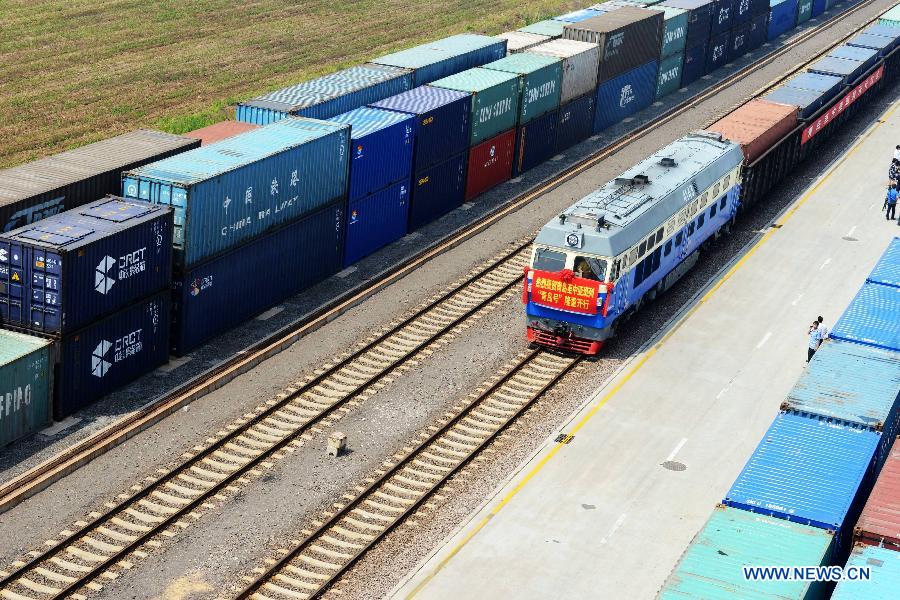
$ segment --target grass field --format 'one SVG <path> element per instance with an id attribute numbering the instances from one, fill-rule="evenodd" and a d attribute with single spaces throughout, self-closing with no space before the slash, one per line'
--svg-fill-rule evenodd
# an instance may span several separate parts
<path id="1" fill-rule="evenodd" d="M 237 101 L 427 40 L 465 31 L 495 34 L 586 4 L 569 0 L 445 0 L 441 2 L 406 0 L 180 0 L 0 0 L 0 167 L 6 167 L 144 126 L 179 133 L 224 119 Z"/>

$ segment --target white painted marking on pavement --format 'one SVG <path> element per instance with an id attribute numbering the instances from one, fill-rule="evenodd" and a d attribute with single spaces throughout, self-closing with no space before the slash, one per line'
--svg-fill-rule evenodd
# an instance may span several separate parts
<path id="1" fill-rule="evenodd" d="M 722 388 L 716 397 L 717 400 L 721 398 L 729 388 L 731 386 L 725 386 L 727 387 Z"/>
<path id="2" fill-rule="evenodd" d="M 671 461 L 675 458 L 678 453 L 684 446 L 688 440 L 687 438 L 682 438 L 678 445 L 674 448 L 665 461 Z"/>
<path id="3" fill-rule="evenodd" d="M 756 346 L 756 349 L 760 349 L 770 338 L 772 336 L 772 332 L 770 331 L 768 332 L 767 332 Z"/>
<path id="4" fill-rule="evenodd" d="M 819 270 L 821 270 L 825 268 L 831 261 L 831 258 L 829 258 L 824 261 L 824 263 L 820 266 Z"/>
<path id="5" fill-rule="evenodd" d="M 627 516 L 627 513 L 623 513 L 616 521 L 613 526 L 609 532 L 605 537 L 600 540 L 600 544 L 607 544 L 609 539 L 621 526 L 624 522 Z"/>
<path id="6" fill-rule="evenodd" d="M 853 234 L 857 228 L 857 226 L 853 226 L 848 232 L 846 237 L 852 237 Z"/>
<path id="7" fill-rule="evenodd" d="M 801 299 L 805 295 L 801 293 L 791 304 L 792 306 L 796 306 Z"/>

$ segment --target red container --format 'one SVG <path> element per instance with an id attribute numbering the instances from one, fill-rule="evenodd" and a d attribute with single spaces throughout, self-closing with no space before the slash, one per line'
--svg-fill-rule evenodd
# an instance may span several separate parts
<path id="1" fill-rule="evenodd" d="M 183 134 L 184 136 L 201 140 L 201 145 L 207 145 L 251 130 L 258 129 L 258 125 L 235 121 L 224 121 Z"/>
<path id="2" fill-rule="evenodd" d="M 856 542 L 900 551 L 900 443 L 896 439 L 892 450 L 881 470 L 873 490 L 864 508 L 854 531 Z"/>
<path id="3" fill-rule="evenodd" d="M 465 199 L 469 200 L 501 183 L 508 181 L 511 177 L 514 149 L 516 137 L 516 130 L 512 129 L 478 144 L 470 149 Z"/>

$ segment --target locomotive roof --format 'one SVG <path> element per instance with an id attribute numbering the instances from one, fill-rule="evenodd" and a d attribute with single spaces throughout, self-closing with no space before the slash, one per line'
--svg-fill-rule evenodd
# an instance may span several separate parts
<path id="1" fill-rule="evenodd" d="M 717 133 L 697 132 L 677 140 L 626 171 L 620 176 L 577 202 L 543 227 L 536 238 L 537 243 L 561 247 L 574 247 L 565 241 L 570 233 L 580 233 L 583 237 L 581 249 L 587 253 L 613 257 L 623 253 L 659 227 L 701 193 L 743 162 L 740 146 L 724 139 Z"/>

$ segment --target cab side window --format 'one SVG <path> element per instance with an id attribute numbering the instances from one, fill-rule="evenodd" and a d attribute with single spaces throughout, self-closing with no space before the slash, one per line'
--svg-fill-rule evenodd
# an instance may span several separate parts
<path id="1" fill-rule="evenodd" d="M 574 273 L 577 277 L 599 281 L 604 281 L 606 276 L 607 262 L 590 257 L 576 256 L 573 267 Z"/>

